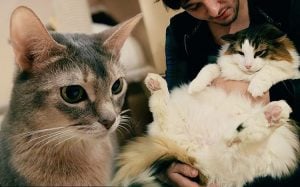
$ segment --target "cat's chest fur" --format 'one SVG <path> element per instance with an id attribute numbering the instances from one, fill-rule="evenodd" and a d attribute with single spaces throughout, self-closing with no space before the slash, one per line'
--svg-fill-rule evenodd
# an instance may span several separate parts
<path id="1" fill-rule="evenodd" d="M 115 149 L 109 136 L 102 140 L 94 140 L 90 142 L 86 141 L 76 142 L 76 145 L 72 142 L 58 148 L 57 144 L 51 144 L 39 150 L 33 151 L 26 148 L 26 144 L 24 141 L 23 149 L 20 145 L 20 142 L 12 140 L 11 145 L 13 148 L 11 158 L 12 167 L 17 168 L 17 172 L 26 177 L 26 184 L 35 186 L 44 185 L 64 185 L 69 186 L 73 185 L 94 186 L 107 183 L 110 179 L 112 174 L 112 161 Z M 17 152 L 17 154 L 13 153 Z"/>
<path id="2" fill-rule="evenodd" d="M 249 101 L 237 96 L 228 97 L 226 93 L 221 89 L 209 88 L 206 89 L 197 95 L 190 95 L 187 91 L 187 86 L 183 86 L 179 89 L 175 89 L 171 94 L 167 110 L 166 118 L 164 126 L 150 125 L 149 134 L 162 134 L 173 139 L 187 150 L 194 150 L 192 151 L 200 150 L 208 146 L 214 146 L 222 144 L 224 145 L 223 133 L 229 129 L 228 124 L 232 124 L 233 129 L 237 122 L 247 118 L 246 112 L 250 114 L 253 110 Z M 210 116 L 218 116 L 215 118 Z"/>

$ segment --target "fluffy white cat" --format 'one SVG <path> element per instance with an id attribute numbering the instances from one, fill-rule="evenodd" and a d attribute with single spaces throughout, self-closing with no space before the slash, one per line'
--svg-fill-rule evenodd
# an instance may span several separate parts
<path id="1" fill-rule="evenodd" d="M 212 80 L 220 75 L 229 79 L 250 81 L 249 90 L 253 96 L 260 96 L 278 81 L 296 77 L 298 72 L 299 58 L 290 40 L 273 27 L 267 25 L 249 31 L 242 31 L 235 35 L 228 35 L 226 40 L 231 41 L 229 45 L 224 46 L 217 64 L 210 64 L 203 68 L 195 80 L 189 85 L 182 85 L 169 93 L 166 81 L 160 76 L 156 74 L 149 74 L 144 81 L 151 94 L 149 104 L 154 120 L 149 126 L 148 135 L 140 138 L 128 144 L 121 153 L 118 159 L 118 169 L 113 181 L 114 185 L 130 186 L 136 184 L 142 185 L 161 186 L 157 179 L 157 174 L 175 160 L 190 164 L 201 171 L 199 184 L 216 184 L 223 187 L 240 187 L 258 177 L 269 176 L 279 178 L 292 174 L 299 162 L 299 140 L 297 128 L 288 117 L 292 110 L 284 100 L 274 101 L 266 105 L 260 104 L 254 104 L 246 97 L 237 92 L 227 93 L 224 90 L 208 86 Z"/>
<path id="2" fill-rule="evenodd" d="M 299 147 L 299 140 L 295 128 L 288 120 L 291 109 L 285 101 L 274 101 L 265 106 L 259 104 L 253 105 L 251 101 L 237 93 L 226 94 L 223 90 L 212 87 L 207 87 L 201 93 L 189 94 L 187 85 L 177 88 L 169 95 L 165 80 L 157 74 L 148 74 L 145 83 L 152 93 L 149 104 L 155 120 L 149 126 L 149 136 L 137 140 L 126 147 L 119 157 L 119 169 L 112 184 L 127 186 L 134 183 L 153 183 L 157 165 L 154 164 L 160 160 L 177 159 L 183 162 L 187 162 L 200 170 L 207 180 L 206 184 L 215 183 L 221 186 L 240 186 L 251 181 L 256 177 L 269 175 L 273 177 L 280 177 L 291 174 L 297 166 Z"/>

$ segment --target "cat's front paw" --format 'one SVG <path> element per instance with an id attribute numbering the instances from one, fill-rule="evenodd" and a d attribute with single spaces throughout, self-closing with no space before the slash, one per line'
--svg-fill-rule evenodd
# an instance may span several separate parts
<path id="1" fill-rule="evenodd" d="M 160 75 L 152 73 L 148 73 L 147 77 L 145 78 L 145 82 L 144 80 L 146 86 L 151 93 L 152 95 L 155 91 L 162 90 L 167 90 L 167 84 L 166 82 Z"/>
<path id="2" fill-rule="evenodd" d="M 248 87 L 248 91 L 254 98 L 257 97 L 263 96 L 265 92 L 267 92 L 269 88 L 268 86 L 264 86 L 263 84 L 255 83 L 250 82 L 249 86 Z"/>
<path id="3" fill-rule="evenodd" d="M 193 81 L 189 84 L 188 91 L 189 94 L 193 94 L 198 93 L 203 90 L 212 83 L 213 80 L 220 76 L 221 71 L 219 65 L 215 64 L 209 64 L 205 66 L 204 66 Z"/>
<path id="4" fill-rule="evenodd" d="M 289 116 L 292 111 L 291 107 L 283 100 L 279 100 L 281 101 L 274 101 L 268 104 L 265 108 L 264 114 L 269 124 L 269 126 L 279 126 L 280 124 L 280 120 L 283 119 L 285 120 L 289 118 Z"/>
<path id="5" fill-rule="evenodd" d="M 199 81 L 195 81 L 195 80 L 193 81 L 189 84 L 188 91 L 189 94 L 194 94 L 200 92 L 205 89 L 208 85 L 208 84 L 202 81 L 203 82 Z"/>

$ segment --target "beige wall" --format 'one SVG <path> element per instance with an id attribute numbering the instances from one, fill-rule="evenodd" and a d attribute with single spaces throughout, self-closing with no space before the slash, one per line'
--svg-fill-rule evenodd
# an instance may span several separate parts
<path id="1" fill-rule="evenodd" d="M 30 7 L 40 16 L 41 20 L 46 21 L 51 14 L 50 9 L 49 8 L 51 4 L 50 0 L 42 0 L 44 1 L 36 0 L 32 0 L 28 1 L 22 0 L 11 0 L 7 1 L 1 0 L 0 3 L 0 61 L 0 108 L 8 102 L 10 94 L 10 91 L 12 87 L 12 82 L 14 67 L 15 66 L 13 52 L 11 47 L 8 43 L 9 37 L 9 23 L 10 15 L 14 8 L 20 5 L 25 5 Z"/>
<path id="2" fill-rule="evenodd" d="M 165 47 L 164 49 L 165 41 L 165 32 L 166 28 L 169 23 L 169 21 L 170 17 L 177 13 L 170 9 L 166 10 L 166 9 L 161 1 L 154 4 L 154 0 L 139 0 L 142 12 L 143 12 L 144 16 L 144 21 L 148 37 L 149 38 L 150 48 L 154 63 L 154 65 L 158 73 L 163 74 L 165 73 Z"/>

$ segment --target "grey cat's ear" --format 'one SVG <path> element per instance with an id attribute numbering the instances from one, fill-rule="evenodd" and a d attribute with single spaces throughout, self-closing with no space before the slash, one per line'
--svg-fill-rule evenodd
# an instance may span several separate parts
<path id="1" fill-rule="evenodd" d="M 40 20 L 35 14 L 32 10 L 24 6 L 20 6 L 14 10 L 11 16 L 10 23 L 10 41 L 14 51 L 16 59 L 16 63 L 18 64 L 22 71 L 29 71 L 33 68 L 40 68 L 44 66 L 43 62 L 50 57 L 65 49 L 65 47 L 57 43 L 50 35 Z"/>
<path id="2" fill-rule="evenodd" d="M 127 39 L 134 28 L 140 20 L 142 18 L 142 14 L 140 13 L 128 20 L 109 29 L 104 31 L 99 34 L 100 36 L 103 40 L 103 47 L 104 47 L 111 53 L 115 56 L 119 56 L 120 51 L 122 47 L 126 40 Z"/>
<path id="3" fill-rule="evenodd" d="M 231 43 L 235 41 L 236 41 L 237 38 L 235 34 L 226 34 L 228 35 L 223 35 L 221 38 L 223 41 Z"/>

